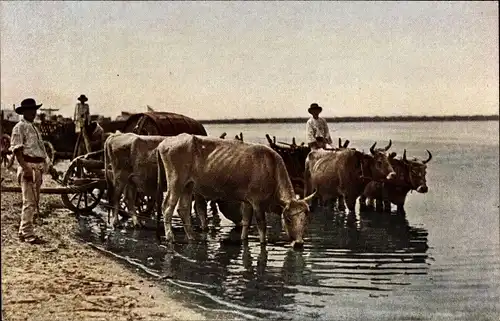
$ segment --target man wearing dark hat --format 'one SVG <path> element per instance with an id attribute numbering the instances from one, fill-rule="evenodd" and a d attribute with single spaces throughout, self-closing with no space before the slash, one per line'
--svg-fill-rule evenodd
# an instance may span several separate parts
<path id="1" fill-rule="evenodd" d="M 39 200 L 43 173 L 48 171 L 54 178 L 58 176 L 45 149 L 40 131 L 35 127 L 33 122 L 36 116 L 37 111 L 43 104 L 37 104 L 35 100 L 31 98 L 27 98 L 21 102 L 21 105 L 15 108 L 16 113 L 24 116 L 14 127 L 12 131 L 10 150 L 13 152 L 19 164 L 17 171 L 17 176 L 18 182 L 21 186 L 23 203 L 22 207 L 21 220 L 19 231 L 19 236 L 21 240 L 31 243 L 37 243 L 41 240 L 35 236 L 33 222 L 34 215 L 38 212 Z"/>
<path id="2" fill-rule="evenodd" d="M 76 104 L 74 118 L 77 131 L 79 131 L 83 137 L 87 153 L 91 153 L 91 146 L 87 131 L 86 130 L 86 126 L 88 126 L 90 122 L 90 116 L 89 105 L 87 104 L 88 98 L 83 94 L 77 98 L 80 102 Z"/>
<path id="3" fill-rule="evenodd" d="M 333 142 L 330 136 L 328 125 L 325 119 L 318 117 L 323 108 L 316 103 L 312 103 L 307 111 L 313 116 L 306 122 L 306 141 L 311 149 L 316 149 L 328 147 L 331 148 L 330 144 Z"/>

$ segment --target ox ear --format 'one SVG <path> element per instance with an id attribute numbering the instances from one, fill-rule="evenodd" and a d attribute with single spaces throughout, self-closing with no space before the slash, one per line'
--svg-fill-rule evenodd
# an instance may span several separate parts
<path id="1" fill-rule="evenodd" d="M 314 192 L 303 199 L 303 201 L 308 202 L 312 200 L 315 196 L 317 192 L 317 190 L 314 190 Z"/>
<path id="2" fill-rule="evenodd" d="M 391 159 L 395 158 L 397 154 L 395 153 L 397 152 L 391 152 L 388 156 L 389 159 Z"/>

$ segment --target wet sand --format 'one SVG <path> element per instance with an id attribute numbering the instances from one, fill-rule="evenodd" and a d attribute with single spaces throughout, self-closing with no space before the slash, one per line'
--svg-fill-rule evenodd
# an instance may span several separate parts
<path id="1" fill-rule="evenodd" d="M 36 221 L 35 227 L 37 235 L 42 236 L 48 243 L 40 245 L 32 245 L 20 242 L 17 236 L 20 218 L 21 195 L 17 193 L 1 193 L 2 269 L 2 320 L 51 320 L 205 320 L 205 316 L 187 307 L 185 303 L 172 299 L 168 293 L 109 258 L 102 255 L 74 238 L 74 233 L 77 229 L 77 222 L 72 213 L 64 208 L 58 195 L 41 195 L 40 216 Z M 15 185 L 14 174 L 2 168 L 3 185 Z M 44 186 L 56 186 L 49 177 L 45 177 Z"/>

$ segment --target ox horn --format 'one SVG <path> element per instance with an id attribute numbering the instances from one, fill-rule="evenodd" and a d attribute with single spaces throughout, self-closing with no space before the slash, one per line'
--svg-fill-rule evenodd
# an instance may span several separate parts
<path id="1" fill-rule="evenodd" d="M 223 139 L 226 137 L 227 133 L 225 132 L 223 132 L 220 136 L 220 137 L 218 138 Z"/>
<path id="2" fill-rule="evenodd" d="M 349 140 L 345 140 L 344 143 L 343 148 L 347 148 L 350 142 Z"/>
<path id="3" fill-rule="evenodd" d="M 392 145 L 392 141 L 390 138 L 389 143 L 384 149 L 386 151 L 388 151 Z"/>
<path id="4" fill-rule="evenodd" d="M 376 145 L 376 141 L 370 148 L 370 150 L 371 154 L 375 154 L 375 150 L 374 149 Z"/>
<path id="5" fill-rule="evenodd" d="M 308 202 L 312 200 L 315 196 L 317 192 L 315 189 L 314 192 L 308 196 L 303 199 L 306 202 Z"/>
<path id="6" fill-rule="evenodd" d="M 422 162 L 424 163 L 422 164 L 425 164 L 429 162 L 432 158 L 432 155 L 429 150 L 426 149 L 427 152 L 429 156 L 427 160 Z"/>
<path id="7" fill-rule="evenodd" d="M 342 141 L 340 137 L 339 136 L 338 143 L 338 148 L 342 148 Z"/>
<path id="8" fill-rule="evenodd" d="M 404 149 L 403 157 L 403 161 L 407 162 L 405 161 L 407 161 L 406 154 L 406 149 Z"/>

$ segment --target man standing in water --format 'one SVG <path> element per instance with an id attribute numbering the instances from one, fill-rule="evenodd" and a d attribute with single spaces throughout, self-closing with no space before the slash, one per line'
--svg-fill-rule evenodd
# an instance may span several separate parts
<path id="1" fill-rule="evenodd" d="M 10 150 L 13 152 L 19 164 L 17 171 L 17 179 L 22 191 L 22 205 L 21 222 L 19 230 L 19 238 L 23 241 L 33 244 L 37 243 L 41 243 L 41 239 L 34 235 L 34 230 L 33 221 L 35 213 L 38 213 L 39 205 L 40 190 L 42 183 L 42 174 L 48 170 L 54 179 L 59 175 L 53 167 L 44 145 L 40 131 L 35 127 L 33 122 L 36 116 L 37 111 L 43 104 L 37 105 L 35 100 L 31 98 L 27 98 L 21 102 L 21 106 L 14 108 L 17 114 L 23 115 L 23 117 L 14 127 L 12 131 L 11 144 Z"/>
<path id="2" fill-rule="evenodd" d="M 306 122 L 306 141 L 309 147 L 313 150 L 327 147 L 331 149 L 332 140 L 330 136 L 328 125 L 325 119 L 318 116 L 322 111 L 322 107 L 316 103 L 312 103 L 307 111 L 313 116 Z"/>
<path id="3" fill-rule="evenodd" d="M 89 105 L 87 104 L 88 98 L 83 94 L 77 98 L 80 102 L 76 104 L 75 108 L 74 119 L 77 131 L 79 131 L 81 136 L 83 136 L 84 141 L 87 153 L 91 153 L 91 146 L 90 142 L 86 128 L 90 122 L 90 116 Z"/>

